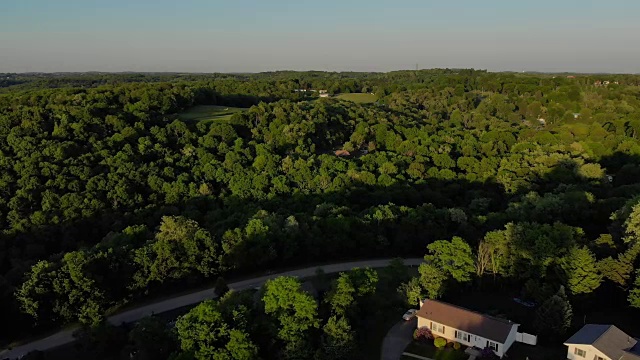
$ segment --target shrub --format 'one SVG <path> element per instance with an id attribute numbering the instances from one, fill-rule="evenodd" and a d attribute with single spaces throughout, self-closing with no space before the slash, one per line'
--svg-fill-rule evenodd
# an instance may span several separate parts
<path id="1" fill-rule="evenodd" d="M 420 327 L 415 330 L 413 334 L 413 339 L 420 342 L 425 342 L 428 340 L 433 338 L 433 336 L 431 330 L 427 327 Z"/>
<path id="2" fill-rule="evenodd" d="M 461 348 L 461 344 L 457 342 L 455 342 L 453 343 L 453 347 L 455 350 L 459 350 Z"/>
<path id="3" fill-rule="evenodd" d="M 447 343 L 447 340 L 443 338 L 438 338 L 434 340 L 434 346 L 439 349 L 441 349 L 445 347 Z"/>

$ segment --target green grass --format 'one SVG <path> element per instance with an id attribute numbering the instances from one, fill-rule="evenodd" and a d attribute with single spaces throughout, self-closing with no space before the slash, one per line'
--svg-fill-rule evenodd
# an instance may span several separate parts
<path id="1" fill-rule="evenodd" d="M 375 95 L 368 93 L 347 93 L 343 94 L 340 94 L 336 96 L 336 98 L 351 101 L 357 103 L 372 103 L 378 100 L 378 99 L 377 95 Z"/>
<path id="2" fill-rule="evenodd" d="M 200 105 L 191 108 L 188 110 L 178 115 L 179 119 L 189 122 L 214 122 L 212 121 L 221 122 L 226 122 L 230 120 L 233 114 L 247 110 L 246 108 L 240 108 L 212 105 Z"/>
<path id="3" fill-rule="evenodd" d="M 438 349 L 433 345 L 428 343 L 424 343 L 412 342 L 406 347 L 405 352 L 425 357 L 436 360 L 466 360 L 469 356 L 465 353 L 463 349 L 457 350 L 453 349 L 450 345 L 442 349 Z"/>

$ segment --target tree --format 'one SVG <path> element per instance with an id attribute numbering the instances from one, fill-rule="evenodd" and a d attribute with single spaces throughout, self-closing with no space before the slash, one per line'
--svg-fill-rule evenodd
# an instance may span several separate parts
<path id="1" fill-rule="evenodd" d="M 345 273 L 341 273 L 337 280 L 335 281 L 333 289 L 327 298 L 327 302 L 331 304 L 332 311 L 338 315 L 345 316 L 348 308 L 354 305 L 354 295 L 356 291 L 351 281 L 349 274 Z"/>
<path id="2" fill-rule="evenodd" d="M 560 266 L 563 272 L 563 277 L 568 288 L 572 295 L 592 293 L 600 285 L 603 276 L 599 272 L 594 254 L 586 247 L 579 248 L 575 247 L 567 255 L 560 260 Z"/>
<path id="3" fill-rule="evenodd" d="M 323 359 L 331 360 L 352 359 L 354 351 L 356 346 L 355 341 L 355 335 L 345 317 L 339 317 L 334 315 L 329 318 L 323 329 L 324 334 L 323 341 Z"/>
<path id="4" fill-rule="evenodd" d="M 547 334 L 559 337 L 563 336 L 571 325 L 572 317 L 572 308 L 567 298 L 563 287 L 561 286 L 557 293 L 546 300 L 537 310 L 534 322 L 534 326 L 540 334 Z"/>
<path id="5" fill-rule="evenodd" d="M 424 263 L 419 266 L 419 282 L 422 289 L 424 289 L 428 297 L 432 299 L 436 299 L 443 295 L 444 291 L 444 284 L 446 280 L 446 276 L 441 270 L 430 264 L 424 264 Z M 411 289 L 412 293 L 410 294 L 412 297 L 416 295 L 417 291 L 412 285 Z"/>
<path id="6" fill-rule="evenodd" d="M 627 218 L 624 223 L 626 237 L 625 238 L 625 242 L 636 242 L 640 241 L 640 201 L 631 207 L 631 210 Z"/>
<path id="7" fill-rule="evenodd" d="M 453 278 L 457 281 L 462 282 L 466 282 L 471 279 L 470 275 L 474 272 L 474 262 L 471 249 L 467 243 L 461 237 L 453 237 L 451 241 L 442 240 L 436 241 L 426 247 L 431 255 L 425 255 L 425 261 Z"/>
<path id="8" fill-rule="evenodd" d="M 398 292 L 406 302 L 408 306 L 417 306 L 423 298 L 423 290 L 419 278 L 413 278 L 407 282 L 400 285 L 397 290 Z"/>
<path id="9" fill-rule="evenodd" d="M 476 275 L 481 276 L 486 272 L 490 273 L 495 276 L 499 274 L 504 274 L 506 269 L 505 268 L 508 262 L 508 252 L 509 240 L 505 231 L 491 231 L 486 233 L 483 239 L 478 246 L 476 265 Z"/>
<path id="10" fill-rule="evenodd" d="M 86 353 L 86 358 L 94 358 L 97 354 L 99 359 L 110 359 L 119 355 L 122 349 L 126 347 L 127 339 L 126 330 L 121 327 L 114 326 L 105 322 L 92 326 L 84 326 L 77 330 L 73 334 L 77 341 L 75 346 Z"/>
<path id="11" fill-rule="evenodd" d="M 177 347 L 176 337 L 167 327 L 166 322 L 161 319 L 153 317 L 147 317 L 137 322 L 129 334 L 129 340 L 132 344 L 134 349 L 132 359 L 143 360 L 166 359 Z"/>
<path id="12" fill-rule="evenodd" d="M 639 268 L 636 272 L 636 277 L 634 283 L 634 288 L 630 290 L 628 297 L 628 300 L 631 306 L 636 308 L 640 308 L 640 270 Z"/>
<path id="13" fill-rule="evenodd" d="M 251 360 L 257 356 L 257 348 L 251 341 L 248 335 L 241 329 L 234 328 L 232 324 L 227 323 L 224 319 L 217 302 L 206 300 L 178 319 L 176 326 L 182 350 L 193 354 L 196 359 L 232 359 Z"/>
<path id="14" fill-rule="evenodd" d="M 362 297 L 374 294 L 378 283 L 378 272 L 370 268 L 355 268 L 350 271 L 348 275 L 353 285 L 356 290 L 356 294 L 358 297 Z"/>
<path id="15" fill-rule="evenodd" d="M 280 277 L 266 282 L 263 300 L 266 314 L 274 316 L 280 322 L 280 328 L 278 332 L 278 337 L 287 343 L 294 344 L 304 339 L 305 333 L 309 329 L 319 327 L 317 316 L 317 305 L 314 299 L 308 294 L 302 290 L 300 282 L 296 278 L 290 277 Z"/>
<path id="16" fill-rule="evenodd" d="M 629 280 L 633 271 L 634 262 L 640 253 L 640 242 L 634 242 L 624 253 L 619 253 L 617 259 L 610 257 L 603 259 L 598 262 L 598 267 L 603 276 L 613 282 L 619 287 L 625 291 L 628 287 Z"/>

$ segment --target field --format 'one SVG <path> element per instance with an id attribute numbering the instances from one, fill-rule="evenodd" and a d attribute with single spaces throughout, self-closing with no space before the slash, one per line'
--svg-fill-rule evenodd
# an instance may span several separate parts
<path id="1" fill-rule="evenodd" d="M 336 96 L 336 98 L 351 101 L 357 103 L 372 103 L 378 100 L 378 96 L 370 93 L 343 93 L 345 94 L 340 94 Z"/>
<path id="2" fill-rule="evenodd" d="M 184 121 L 197 122 L 203 121 L 207 122 L 211 122 L 215 121 L 220 122 L 226 122 L 230 120 L 233 114 L 247 110 L 244 108 L 239 108 L 222 106 L 212 105 L 199 105 L 201 106 L 196 106 L 178 115 L 179 119 Z"/>

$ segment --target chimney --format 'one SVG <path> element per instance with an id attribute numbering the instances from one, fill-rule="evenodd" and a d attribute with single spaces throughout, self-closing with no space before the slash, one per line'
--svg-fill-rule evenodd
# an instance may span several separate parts
<path id="1" fill-rule="evenodd" d="M 424 300 L 422 299 L 420 299 L 420 307 L 421 309 L 424 303 Z"/>

